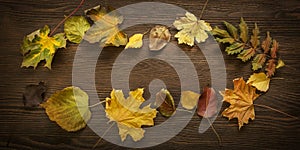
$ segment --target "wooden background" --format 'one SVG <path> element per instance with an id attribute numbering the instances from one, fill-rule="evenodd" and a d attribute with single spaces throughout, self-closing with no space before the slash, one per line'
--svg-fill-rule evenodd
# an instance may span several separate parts
<path id="1" fill-rule="evenodd" d="M 45 81 L 48 87 L 46 98 L 56 91 L 72 84 L 72 62 L 78 45 L 68 44 L 67 49 L 58 50 L 53 61 L 51 71 L 39 65 L 37 70 L 20 68 L 22 57 L 20 53 L 20 45 L 24 36 L 47 24 L 52 28 L 74 9 L 80 1 L 42 0 L 0 0 L 0 93 L 0 145 L 1 149 L 90 149 L 95 144 L 99 137 L 88 127 L 81 131 L 74 133 L 68 133 L 49 120 L 43 109 L 39 108 L 31 110 L 24 109 L 22 101 L 22 93 L 27 84 L 36 84 L 41 81 Z M 213 26 L 221 26 L 224 19 L 236 25 L 242 15 L 252 29 L 254 21 L 258 23 L 263 37 L 266 31 L 270 31 L 272 36 L 280 42 L 280 55 L 287 65 L 276 73 L 276 77 L 283 78 L 270 81 L 270 90 L 259 98 L 256 103 L 270 106 L 295 116 L 299 118 L 300 112 L 299 108 L 300 104 L 299 84 L 300 72 L 299 62 L 300 30 L 300 3 L 296 0 L 289 0 L 285 1 L 279 0 L 211 0 L 202 17 Z M 256 107 L 256 118 L 239 131 L 237 125 L 237 120 L 229 121 L 219 115 L 214 124 L 215 128 L 222 138 L 222 146 L 218 146 L 218 141 L 211 128 L 202 134 L 197 133 L 200 120 L 196 113 L 186 128 L 168 142 L 147 149 L 288 149 L 297 149 L 299 145 L 299 139 L 300 121 L 288 117 L 273 111 Z M 132 71 L 130 78 L 130 88 L 145 87 L 147 91 L 149 82 L 154 78 L 159 78 L 164 81 L 178 103 L 180 82 L 174 69 L 169 65 L 161 61 L 148 60 L 139 63 Z M 113 63 L 116 58 L 123 48 L 108 47 L 103 50 L 96 68 L 96 81 L 98 93 L 101 99 L 108 97 L 111 89 L 110 75 Z M 251 74 L 251 63 L 243 63 L 232 56 L 227 56 L 223 53 L 226 65 L 227 75 L 227 87 L 232 89 L 232 79 L 239 77 L 248 78 Z M 196 47 L 190 47 L 183 45 L 180 46 L 191 59 L 195 66 L 200 79 L 199 84 L 203 86 L 210 83 L 209 68 L 200 50 Z M 158 2 L 170 3 L 181 7 L 195 14 L 200 14 L 205 0 L 162 0 Z M 140 0 L 114 1 L 88 0 L 76 14 L 81 16 L 84 10 L 100 4 L 110 5 L 116 8 L 139 2 Z M 145 32 L 154 25 L 141 25 L 125 30 L 131 36 L 134 32 Z M 102 140 L 98 145 L 97 149 L 120 149 L 121 147 Z M 162 117 L 158 116 L 156 121 L 160 122 Z M 173 35 L 177 30 L 171 29 Z M 176 44 L 174 37 L 171 42 Z M 149 91 L 145 95 L 149 98 Z M 58 31 L 63 31 L 61 26 Z"/>

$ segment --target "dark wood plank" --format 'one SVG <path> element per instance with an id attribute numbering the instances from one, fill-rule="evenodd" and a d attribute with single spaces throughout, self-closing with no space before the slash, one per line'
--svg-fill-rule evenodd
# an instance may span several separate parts
<path id="1" fill-rule="evenodd" d="M 99 138 L 90 128 L 74 133 L 68 133 L 49 120 L 42 108 L 31 110 L 24 109 L 22 102 L 22 93 L 27 84 L 36 84 L 40 81 L 45 81 L 49 88 L 46 95 L 47 98 L 54 92 L 72 84 L 72 65 L 77 46 L 70 43 L 66 49 L 58 51 L 53 61 L 51 71 L 40 65 L 36 70 L 20 68 L 22 57 L 19 51 L 21 41 L 25 35 L 47 24 L 52 28 L 76 7 L 79 1 L 73 1 L 43 0 L 39 1 L 27 0 L 22 1 L 12 0 L 0 0 L 0 73 L 0 126 L 0 148 L 5 149 L 90 149 Z M 275 76 L 285 79 L 272 79 L 270 90 L 255 102 L 270 106 L 295 116 L 300 117 L 299 85 L 300 71 L 299 51 L 300 39 L 300 3 L 296 0 L 283 1 L 277 0 L 272 1 L 252 0 L 231 1 L 219 0 L 217 1 L 210 1 L 202 18 L 214 25 L 222 26 L 222 21 L 227 20 L 237 25 L 240 17 L 244 17 L 252 29 L 254 21 L 258 23 L 262 33 L 270 31 L 272 36 L 280 42 L 280 53 L 287 66 L 279 70 Z M 277 113 L 273 111 L 260 108 L 256 108 L 256 119 L 238 131 L 236 120 L 228 121 L 220 115 L 214 123 L 216 129 L 222 138 L 222 147 L 218 146 L 218 141 L 211 128 L 202 134 L 198 134 L 198 127 L 201 118 L 195 115 L 184 130 L 167 142 L 147 149 L 266 149 L 297 149 L 299 145 L 299 137 L 300 121 L 296 120 Z M 153 78 L 159 78 L 164 81 L 178 103 L 180 93 L 178 76 L 172 67 L 161 61 L 148 60 L 140 63 L 132 70 L 130 78 L 130 88 L 145 87 L 148 91 L 148 85 Z M 103 50 L 96 67 L 96 77 L 97 91 L 101 100 L 109 95 L 111 88 L 110 75 L 113 63 L 123 48 L 108 47 Z M 191 59 L 197 70 L 200 86 L 210 84 L 209 68 L 203 55 L 197 47 L 180 46 Z M 227 56 L 223 53 L 226 65 L 227 75 L 227 87 L 232 88 L 232 79 L 242 76 L 248 78 L 252 72 L 250 63 L 243 63 L 232 56 Z M 172 1 L 168 0 L 156 1 L 177 5 L 195 14 L 199 14 L 205 1 L 193 0 L 189 1 L 183 0 Z M 119 1 L 101 1 L 91 0 L 85 2 L 85 5 L 75 14 L 82 15 L 84 10 L 99 4 L 110 5 L 116 8 L 139 2 L 139 0 Z M 130 35 L 139 31 L 143 32 L 149 29 L 152 25 L 143 25 L 125 30 Z M 103 140 L 98 144 L 98 149 L 120 149 L 120 147 Z M 158 116 L 155 121 L 163 122 L 164 118 Z M 171 43 L 176 44 L 174 37 Z M 149 92 L 146 92 L 146 97 L 149 97 Z M 173 35 L 177 31 L 171 30 Z"/>

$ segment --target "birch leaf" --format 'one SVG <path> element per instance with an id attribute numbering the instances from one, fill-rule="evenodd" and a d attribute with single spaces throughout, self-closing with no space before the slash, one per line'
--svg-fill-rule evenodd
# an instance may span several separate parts
<path id="1" fill-rule="evenodd" d="M 156 94 L 156 97 L 155 106 L 157 106 L 159 111 L 164 117 L 168 117 L 172 116 L 175 112 L 176 110 L 174 100 L 172 96 L 168 90 L 164 89 L 161 90 L 161 91 Z"/>
<path id="2" fill-rule="evenodd" d="M 247 82 L 247 84 L 249 84 L 253 86 L 260 91 L 266 92 L 269 88 L 270 78 L 268 77 L 267 76 L 265 73 L 261 72 L 262 73 L 255 73 L 252 75 L 250 77 Z"/>
<path id="3" fill-rule="evenodd" d="M 75 16 L 68 18 L 65 22 L 64 27 L 64 31 L 68 40 L 71 42 L 76 43 L 80 43 L 86 31 L 90 28 L 90 24 L 88 22 L 85 18 L 86 17 L 80 16 Z"/>
<path id="4" fill-rule="evenodd" d="M 186 44 L 190 46 L 193 46 L 194 44 L 195 39 L 198 43 L 203 42 L 208 38 L 208 34 L 205 32 L 213 30 L 212 29 L 211 26 L 206 22 L 203 20 L 199 20 L 192 14 L 188 12 L 186 12 L 185 17 L 181 17 L 180 19 L 175 20 L 173 24 L 176 28 L 177 30 L 181 30 L 174 36 L 177 38 L 178 38 L 178 43 L 181 44 Z"/>
<path id="5" fill-rule="evenodd" d="M 164 26 L 157 25 L 150 30 L 149 41 L 149 46 L 150 50 L 156 51 L 160 50 L 165 47 L 170 40 L 171 38 L 171 34 L 168 29 Z"/>
<path id="6" fill-rule="evenodd" d="M 135 34 L 129 38 L 129 42 L 126 44 L 125 49 L 132 48 L 141 48 L 143 45 L 143 34 Z"/>
<path id="7" fill-rule="evenodd" d="M 182 105 L 185 109 L 189 109 L 190 110 L 196 107 L 200 96 L 200 94 L 190 91 L 183 91 L 181 94 L 181 99 L 180 101 Z"/>
<path id="8" fill-rule="evenodd" d="M 49 27 L 46 25 L 41 29 L 34 32 L 30 34 L 24 38 L 23 43 L 21 47 L 21 51 L 23 55 L 23 61 L 21 67 L 31 67 L 31 65 L 35 69 L 40 61 L 45 60 L 46 62 L 44 66 L 50 69 L 51 69 L 51 64 L 54 56 L 57 50 L 57 49 L 66 47 L 66 40 L 63 33 L 59 33 L 53 36 L 54 37 L 50 37 L 47 35 L 51 32 L 50 31 Z"/>
<path id="9" fill-rule="evenodd" d="M 110 95 L 111 96 L 110 98 L 106 98 L 106 106 L 105 110 L 106 114 L 106 117 L 110 119 L 110 121 L 113 121 L 117 123 L 119 130 L 119 134 L 123 142 L 129 134 L 135 142 L 136 141 L 141 140 L 144 136 L 144 132 L 146 131 L 141 128 L 141 127 L 145 125 L 147 126 L 151 126 L 155 125 L 153 120 L 156 116 L 157 112 L 155 109 L 150 108 L 150 104 L 142 108 L 140 108 L 141 104 L 145 101 L 143 97 L 142 98 L 143 90 L 144 89 L 136 89 L 135 91 L 131 91 L 128 98 L 126 100 L 125 98 L 122 91 L 113 89 Z"/>
<path id="10" fill-rule="evenodd" d="M 70 132 L 78 131 L 86 126 L 86 121 L 90 120 L 91 114 L 91 113 L 88 106 L 88 95 L 78 87 L 68 87 L 58 92 L 57 92 L 50 97 L 47 101 L 41 104 L 40 105 L 45 109 L 48 116 L 51 121 L 55 121 L 60 127 Z"/>
<path id="11" fill-rule="evenodd" d="M 245 84 L 247 83 L 242 79 L 244 78 L 238 78 L 234 80 L 233 79 L 234 84 L 234 88 L 233 90 L 229 89 L 224 89 L 226 90 L 219 93 L 223 96 L 223 101 L 230 103 L 230 106 L 223 111 L 222 114 L 223 116 L 228 118 L 230 120 L 234 118 L 238 119 L 239 130 L 244 124 L 248 124 L 249 119 L 254 120 L 255 116 L 253 101 L 259 96 L 255 91 L 257 90 L 249 84 Z"/>

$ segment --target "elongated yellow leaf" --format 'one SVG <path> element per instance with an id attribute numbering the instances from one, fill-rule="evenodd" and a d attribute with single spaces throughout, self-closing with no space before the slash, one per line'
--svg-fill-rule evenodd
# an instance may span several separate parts
<path id="1" fill-rule="evenodd" d="M 51 121 L 55 121 L 60 127 L 70 132 L 73 131 L 77 131 L 85 127 L 86 125 L 86 121 L 87 121 L 91 118 L 91 113 L 88 106 L 88 95 L 78 87 L 68 87 L 58 92 L 57 92 L 50 97 L 47 101 L 41 104 L 40 105 L 45 109 L 48 116 Z"/>
<path id="2" fill-rule="evenodd" d="M 266 74 L 262 72 L 260 73 L 255 73 L 252 75 L 250 77 L 247 82 L 247 84 L 250 84 L 255 87 L 260 91 L 266 92 L 269 88 L 270 78 L 268 78 Z"/>
<path id="3" fill-rule="evenodd" d="M 143 34 L 135 34 L 129 38 L 129 41 L 126 46 L 125 49 L 132 48 L 141 48 L 143 44 Z"/>

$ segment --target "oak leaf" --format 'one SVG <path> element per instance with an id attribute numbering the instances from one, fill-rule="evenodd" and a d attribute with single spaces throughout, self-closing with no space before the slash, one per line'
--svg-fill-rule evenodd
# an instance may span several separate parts
<path id="1" fill-rule="evenodd" d="M 260 91 L 266 92 L 269 88 L 270 79 L 271 78 L 267 77 L 267 75 L 263 72 L 259 73 L 255 73 L 252 75 L 250 77 L 247 82 L 247 84 L 249 84 L 253 86 Z"/>
<path id="2" fill-rule="evenodd" d="M 158 107 L 158 109 L 162 116 L 166 117 L 170 117 L 171 116 L 175 113 L 176 109 L 173 97 L 172 96 L 169 91 L 165 89 L 161 89 L 161 91 L 159 91 L 156 95 L 156 100 L 154 105 L 157 107 Z"/>
<path id="3" fill-rule="evenodd" d="M 181 97 L 180 101 L 182 105 L 182 107 L 184 107 L 186 109 L 192 109 L 196 107 L 200 96 L 200 94 L 190 91 L 184 91 L 181 93 Z"/>
<path id="4" fill-rule="evenodd" d="M 59 33 L 53 36 L 54 37 L 50 37 L 47 35 L 51 32 L 49 28 L 46 24 L 43 28 L 36 31 L 28 35 L 24 38 L 23 43 L 21 47 L 21 52 L 23 55 L 23 61 L 21 67 L 28 67 L 32 66 L 35 69 L 40 61 L 45 60 L 46 62 L 44 66 L 50 69 L 51 69 L 51 64 L 54 56 L 57 50 L 57 49 L 66 47 L 66 40 L 64 36 L 64 33 Z"/>
<path id="5" fill-rule="evenodd" d="M 171 34 L 166 26 L 157 25 L 150 30 L 149 39 L 149 46 L 150 50 L 156 51 L 160 50 L 165 47 L 170 40 L 171 38 Z"/>
<path id="6" fill-rule="evenodd" d="M 117 11 L 110 8 L 111 7 L 106 8 L 99 6 L 97 6 L 93 8 L 85 11 L 86 15 L 91 18 L 94 22 L 94 23 L 93 27 L 89 29 L 86 33 L 84 37 L 84 39 L 91 43 L 95 43 L 98 42 L 102 46 L 115 46 L 126 45 L 128 41 L 127 36 L 125 33 L 119 30 L 118 25 L 122 23 L 123 22 L 123 18 Z"/>
<path id="7" fill-rule="evenodd" d="M 74 16 L 67 19 L 64 24 L 64 31 L 68 40 L 71 42 L 76 43 L 80 43 L 86 31 L 90 28 L 90 24 L 88 22 L 85 18 L 86 17 L 80 16 Z"/>
<path id="8" fill-rule="evenodd" d="M 106 98 L 106 106 L 105 110 L 106 114 L 106 117 L 110 119 L 110 121 L 113 121 L 117 123 L 119 130 L 119 134 L 123 142 L 126 138 L 129 134 L 135 142 L 136 141 L 141 140 L 144 136 L 144 132 L 145 132 L 141 127 L 144 125 L 148 126 L 152 126 L 154 125 L 154 121 L 152 120 L 156 117 L 157 111 L 154 109 L 150 108 L 150 104 L 142 108 L 140 108 L 141 104 L 145 101 L 143 97 L 142 98 L 143 91 L 144 90 L 140 88 L 133 91 L 132 90 L 129 94 L 129 98 L 125 99 L 122 91 L 113 89 L 110 95 L 110 98 Z"/>
<path id="9" fill-rule="evenodd" d="M 260 95 L 256 94 L 256 89 L 249 84 L 245 84 L 247 83 L 242 79 L 244 78 L 238 78 L 234 80 L 233 81 L 234 85 L 234 89 L 233 90 L 229 89 L 225 89 L 225 91 L 221 91 L 220 93 L 223 97 L 223 101 L 230 103 L 230 106 L 223 111 L 222 114 L 223 116 L 228 118 L 229 120 L 235 118 L 239 119 L 238 120 L 239 130 L 243 125 L 244 124 L 248 124 L 248 119 L 254 120 L 255 116 L 253 101 Z"/>
<path id="10" fill-rule="evenodd" d="M 178 43 L 181 44 L 183 43 L 188 45 L 193 46 L 194 44 L 195 39 L 198 43 L 203 42 L 208 38 L 208 34 L 205 32 L 213 30 L 212 29 L 208 22 L 206 22 L 203 20 L 198 20 L 195 15 L 191 14 L 193 13 L 186 12 L 185 17 L 181 17 L 180 19 L 175 20 L 173 24 L 176 28 L 177 30 L 181 30 L 174 36 L 177 38 L 178 38 Z"/>
<path id="11" fill-rule="evenodd" d="M 141 48 L 143 45 L 143 34 L 136 34 L 132 35 L 129 39 L 129 42 L 126 44 L 125 49 L 132 48 Z"/>
<path id="12" fill-rule="evenodd" d="M 203 92 L 200 97 L 198 103 L 197 114 L 202 117 L 207 118 L 209 118 L 215 116 L 217 112 L 217 97 L 214 89 L 209 87 L 204 87 Z"/>
<path id="13" fill-rule="evenodd" d="M 67 87 L 62 90 L 55 93 L 45 102 L 41 104 L 40 105 L 45 109 L 48 116 L 51 121 L 55 121 L 60 127 L 70 132 L 78 131 L 86 126 L 86 122 L 91 118 L 91 113 L 88 106 L 88 95 L 78 87 Z"/>

